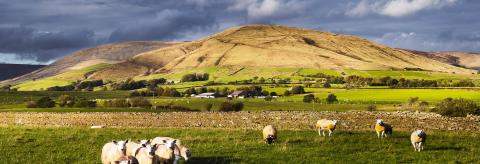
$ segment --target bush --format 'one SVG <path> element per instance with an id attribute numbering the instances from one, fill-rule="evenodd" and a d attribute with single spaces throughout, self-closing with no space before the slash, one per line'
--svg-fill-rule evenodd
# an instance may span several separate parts
<path id="1" fill-rule="evenodd" d="M 81 98 L 76 101 L 75 102 L 74 107 L 85 108 L 92 108 L 96 107 L 97 103 L 96 105 L 96 101 L 91 101 L 84 98 Z"/>
<path id="2" fill-rule="evenodd" d="M 326 102 L 330 104 L 333 103 L 338 102 L 336 95 L 335 95 L 331 93 L 331 94 L 328 95 L 326 99 Z"/>
<path id="3" fill-rule="evenodd" d="M 209 74 L 207 73 L 200 74 L 194 73 L 192 74 L 186 74 L 181 78 L 181 82 L 186 82 L 201 81 L 205 81 L 209 79 Z"/>
<path id="4" fill-rule="evenodd" d="M 235 111 L 237 112 L 242 110 L 244 105 L 243 104 L 242 102 L 229 102 L 227 101 L 220 104 L 219 109 L 219 111 L 227 112 L 231 111 Z"/>
<path id="5" fill-rule="evenodd" d="M 129 104 L 126 99 L 112 99 L 114 100 L 109 100 L 105 101 L 104 106 L 105 107 L 129 107 Z"/>
<path id="6" fill-rule="evenodd" d="M 58 105 L 61 107 L 73 107 L 75 103 L 75 97 L 68 95 L 61 95 L 57 100 Z"/>
<path id="7" fill-rule="evenodd" d="M 455 117 L 464 117 L 468 115 L 466 114 L 476 114 L 476 115 L 480 114 L 480 109 L 479 107 L 474 101 L 461 98 L 455 99 L 449 98 L 447 98 L 442 101 L 436 105 L 435 109 L 433 111 L 444 116 Z"/>
<path id="8" fill-rule="evenodd" d="M 132 107 L 134 107 L 149 108 L 153 105 L 148 100 L 142 97 L 137 97 L 129 99 L 129 106 Z"/>
<path id="9" fill-rule="evenodd" d="M 55 102 L 49 97 L 43 97 L 41 98 L 35 102 L 37 108 L 51 108 L 55 107 Z"/>
<path id="10" fill-rule="evenodd" d="M 303 102 L 308 103 L 310 103 L 315 100 L 315 96 L 312 94 L 307 94 L 309 95 L 305 95 L 303 98 Z"/>
<path id="11" fill-rule="evenodd" d="M 205 105 L 205 110 L 207 111 L 211 111 L 211 110 L 213 106 L 213 104 L 212 103 L 208 103 L 206 104 Z"/>
<path id="12" fill-rule="evenodd" d="M 377 109 L 376 105 L 372 104 L 371 104 L 367 106 L 367 111 L 376 111 Z"/>
<path id="13" fill-rule="evenodd" d="M 288 90 L 287 89 L 284 93 L 284 96 L 290 96 L 291 94 L 292 93 Z"/>
<path id="14" fill-rule="evenodd" d="M 29 108 L 37 108 L 37 106 L 36 101 L 28 101 L 26 107 Z"/>
<path id="15" fill-rule="evenodd" d="M 274 98 L 271 96 L 267 96 L 263 99 L 266 101 L 270 101 Z"/>
<path id="16" fill-rule="evenodd" d="M 291 89 L 291 93 L 294 94 L 301 94 L 305 93 L 304 88 L 303 86 L 293 86 Z"/>

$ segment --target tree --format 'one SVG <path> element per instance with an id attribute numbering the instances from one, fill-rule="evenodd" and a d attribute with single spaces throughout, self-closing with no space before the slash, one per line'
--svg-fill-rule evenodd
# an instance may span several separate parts
<path id="1" fill-rule="evenodd" d="M 49 97 L 44 97 L 40 98 L 40 99 L 35 102 L 37 103 L 35 103 L 37 108 L 51 108 L 55 107 L 55 102 Z"/>
<path id="2" fill-rule="evenodd" d="M 292 93 L 288 90 L 287 89 L 284 93 L 284 96 L 290 96 L 291 94 Z"/>
<path id="3" fill-rule="evenodd" d="M 68 95 L 62 95 L 58 97 L 57 102 L 60 107 L 73 107 L 75 103 L 75 97 Z"/>
<path id="4" fill-rule="evenodd" d="M 298 86 L 293 86 L 291 89 L 291 93 L 294 94 L 301 94 L 305 93 L 304 88 L 305 87 L 301 86 L 297 85 Z"/>
<path id="5" fill-rule="evenodd" d="M 208 103 L 204 105 L 206 106 L 205 107 L 206 111 L 211 111 L 211 110 L 213 106 L 213 104 L 212 103 Z"/>
<path id="6" fill-rule="evenodd" d="M 315 100 L 315 96 L 312 94 L 307 94 L 309 95 L 305 95 L 303 98 L 303 102 L 308 103 L 310 103 Z"/>
<path id="7" fill-rule="evenodd" d="M 272 96 L 278 96 L 276 92 L 270 92 L 270 96 L 274 97 Z"/>
<path id="8" fill-rule="evenodd" d="M 332 93 L 328 95 L 326 99 L 326 102 L 330 104 L 333 103 L 338 102 L 337 97 L 337 96 Z"/>

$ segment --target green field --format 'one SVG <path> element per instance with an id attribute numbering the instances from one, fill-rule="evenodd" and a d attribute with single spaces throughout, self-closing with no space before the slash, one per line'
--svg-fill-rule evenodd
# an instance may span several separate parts
<path id="1" fill-rule="evenodd" d="M 191 149 L 193 157 L 188 163 L 353 163 L 470 163 L 478 163 L 480 159 L 480 148 L 479 133 L 432 131 L 427 131 L 429 136 L 424 151 L 415 153 L 409 141 L 409 132 L 396 132 L 392 137 L 381 140 L 377 138 L 373 132 L 341 131 L 336 132 L 333 137 L 319 137 L 315 131 L 279 131 L 278 143 L 274 145 L 266 145 L 261 141 L 261 130 L 217 129 L 161 129 L 147 128 L 131 129 L 127 128 L 99 129 L 8 126 L 2 126 L 0 130 L 0 152 L 2 152 L 2 163 L 99 163 L 101 149 L 103 144 L 112 140 L 152 138 L 158 136 L 169 136 L 182 139 L 182 143 Z"/>

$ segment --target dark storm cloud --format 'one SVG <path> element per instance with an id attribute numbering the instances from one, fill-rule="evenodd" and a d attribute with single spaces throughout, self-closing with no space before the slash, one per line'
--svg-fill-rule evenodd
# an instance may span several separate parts
<path id="1" fill-rule="evenodd" d="M 480 51 L 480 35 L 478 31 L 480 27 L 479 15 L 480 1 L 472 0 L 342 0 L 190 0 L 68 0 L 24 0 L 20 1 L 0 1 L 0 61 L 3 54 L 15 55 L 16 58 L 43 62 L 52 60 L 79 49 L 112 42 L 138 40 L 188 40 L 197 39 L 223 30 L 232 26 L 256 23 L 263 23 L 302 27 L 334 32 L 361 36 L 393 47 L 397 47 L 431 51 L 448 50 Z"/>
<path id="2" fill-rule="evenodd" d="M 90 46 L 95 45 L 94 35 L 93 31 L 85 30 L 74 30 L 51 33 L 53 32 L 44 32 L 38 31 L 32 28 L 20 27 L 0 27 L 0 52 L 5 53 L 22 54 L 19 58 L 34 58 L 42 63 L 58 57 L 65 53 L 71 52 L 73 50 Z"/>

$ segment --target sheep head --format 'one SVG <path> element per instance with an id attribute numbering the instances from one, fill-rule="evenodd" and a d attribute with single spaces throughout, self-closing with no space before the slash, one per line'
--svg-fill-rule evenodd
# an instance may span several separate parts
<path id="1" fill-rule="evenodd" d="M 266 139 L 268 144 L 271 144 L 275 142 L 275 136 L 270 134 L 271 135 L 268 135 Z"/>
<path id="2" fill-rule="evenodd" d="M 377 119 L 376 122 L 377 124 L 382 125 L 383 124 L 383 120 L 381 119 Z"/>
<path id="3" fill-rule="evenodd" d="M 175 145 L 177 140 L 163 140 L 163 142 L 165 146 L 165 147 L 169 148 L 173 150 L 174 149 L 176 145 Z"/>
<path id="4" fill-rule="evenodd" d="M 116 140 L 112 141 L 116 146 L 117 150 L 123 153 L 123 155 L 126 155 L 126 145 L 129 141 L 130 140 L 120 141 L 114 141 Z"/>

